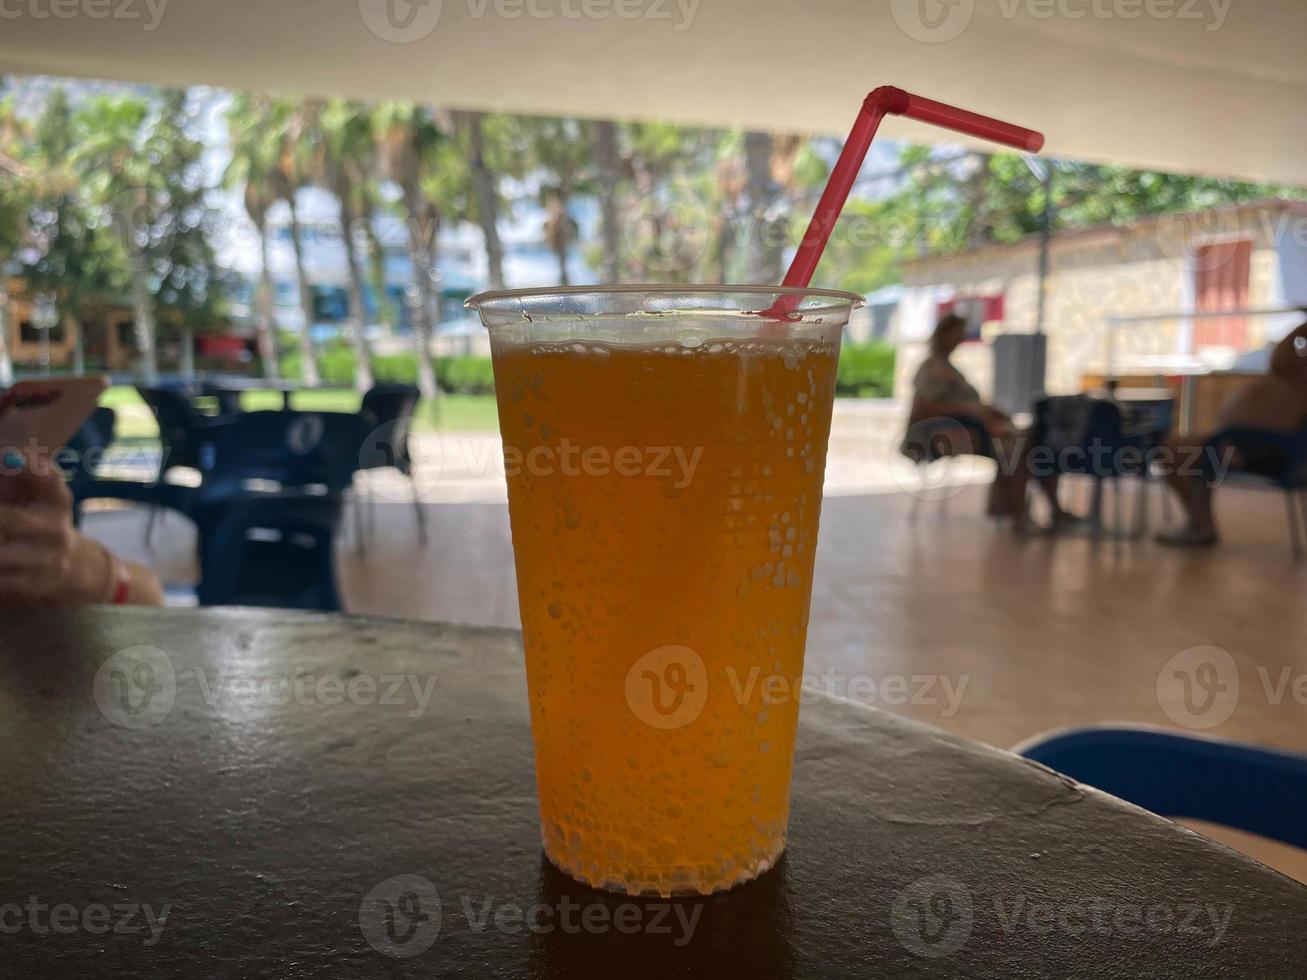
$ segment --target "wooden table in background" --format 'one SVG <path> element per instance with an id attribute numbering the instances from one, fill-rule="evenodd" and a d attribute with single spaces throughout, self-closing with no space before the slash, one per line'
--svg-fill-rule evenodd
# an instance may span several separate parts
<path id="1" fill-rule="evenodd" d="M 728 894 L 671 903 L 595 893 L 554 871 L 540 856 L 526 692 L 517 632 L 274 612 L 89 610 L 73 614 L 0 613 L 0 973 L 5 976 L 396 977 L 768 980 L 894 977 L 1302 977 L 1307 969 L 1307 888 L 1170 823 L 1011 756 L 875 711 L 820 699 L 802 708 L 789 853 L 773 872 Z"/>

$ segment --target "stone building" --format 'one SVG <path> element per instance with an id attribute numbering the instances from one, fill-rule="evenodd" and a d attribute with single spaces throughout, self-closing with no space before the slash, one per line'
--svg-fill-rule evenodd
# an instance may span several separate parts
<path id="1" fill-rule="evenodd" d="M 1052 394 L 1078 391 L 1111 368 L 1119 375 L 1162 375 L 1228 369 L 1239 354 L 1258 349 L 1301 321 L 1301 316 L 1257 313 L 1307 304 L 1307 202 L 1270 200 L 1140 219 L 1128 224 L 1059 233 L 1051 241 L 1044 330 L 1048 337 L 1046 387 Z M 989 342 L 1002 333 L 1032 333 L 1037 321 L 1039 235 L 1013 243 L 920 257 L 905 264 L 905 288 L 892 334 L 899 347 L 895 394 L 905 397 L 934 323 L 942 313 L 953 308 L 969 317 L 977 343 L 964 345 L 955 356 L 958 365 L 986 395 L 992 391 L 993 367 Z M 1249 310 L 1251 315 L 1207 317 L 1192 314 Z M 1112 324 L 1113 318 L 1148 317 L 1152 319 Z"/>

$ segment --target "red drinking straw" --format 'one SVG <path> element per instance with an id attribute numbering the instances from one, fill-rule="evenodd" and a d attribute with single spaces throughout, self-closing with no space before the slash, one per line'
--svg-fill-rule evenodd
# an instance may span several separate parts
<path id="1" fill-rule="evenodd" d="M 891 113 L 905 116 L 1030 152 L 1036 152 L 1043 146 L 1044 136 L 1038 132 L 909 93 L 893 86 L 881 86 L 867 96 L 817 206 L 812 219 L 783 282 L 784 287 L 807 287 L 883 117 Z M 778 301 L 770 312 L 789 313 L 797 303 L 797 297 L 787 296 Z"/>

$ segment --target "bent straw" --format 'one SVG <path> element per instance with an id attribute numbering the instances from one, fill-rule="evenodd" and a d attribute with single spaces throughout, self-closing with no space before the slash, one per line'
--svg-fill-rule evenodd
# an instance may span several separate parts
<path id="1" fill-rule="evenodd" d="M 882 86 L 871 92 L 865 99 L 782 285 L 786 287 L 807 287 L 880 124 L 886 114 L 897 114 L 1030 152 L 1037 152 L 1043 145 L 1045 137 L 1039 132 L 909 93 L 893 86 Z M 784 296 L 767 312 L 785 314 L 792 311 L 798 300 L 797 296 Z"/>

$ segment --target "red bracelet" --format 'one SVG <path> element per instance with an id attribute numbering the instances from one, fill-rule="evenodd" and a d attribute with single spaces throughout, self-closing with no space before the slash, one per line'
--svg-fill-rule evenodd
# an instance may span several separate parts
<path id="1" fill-rule="evenodd" d="M 132 582 L 130 571 L 124 562 L 110 552 L 110 557 L 113 567 L 114 587 L 110 604 L 117 605 L 126 605 L 130 593 Z"/>

